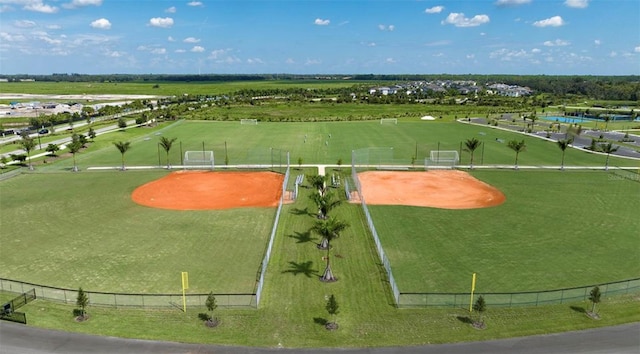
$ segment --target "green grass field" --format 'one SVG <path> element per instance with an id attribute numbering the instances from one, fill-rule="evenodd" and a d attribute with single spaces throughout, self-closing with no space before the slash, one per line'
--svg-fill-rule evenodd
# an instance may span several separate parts
<path id="1" fill-rule="evenodd" d="M 0 208 L 2 212 L 2 226 L 0 266 L 2 277 L 51 286 L 69 288 L 82 287 L 91 291 L 134 293 L 180 293 L 180 271 L 188 271 L 190 275 L 190 289 L 195 293 L 254 293 L 256 277 L 275 214 L 275 208 L 245 208 L 217 211 L 177 211 L 148 208 L 135 204 L 129 195 L 138 186 L 165 175 L 164 171 L 148 172 L 131 171 L 125 172 L 85 172 L 79 173 L 54 173 L 22 175 L 2 182 L 0 193 Z"/>
<path id="2" fill-rule="evenodd" d="M 515 153 L 506 146 L 506 141 L 514 139 L 526 141 L 527 150 L 519 155 L 519 165 L 560 165 L 561 153 L 555 143 L 510 132 L 453 122 L 430 122 L 410 120 L 393 125 L 382 125 L 377 121 L 364 122 L 278 123 L 260 123 L 256 125 L 242 125 L 238 122 L 196 121 L 180 121 L 157 128 L 133 128 L 99 136 L 89 150 L 80 152 L 76 157 L 78 165 L 82 168 L 100 166 L 120 166 L 121 156 L 118 150 L 112 145 L 112 141 L 132 141 L 131 147 L 125 155 L 125 164 L 150 166 L 166 165 L 166 153 L 157 146 L 160 136 L 177 139 L 172 148 L 169 159 L 172 164 L 179 165 L 186 150 L 214 150 L 217 165 L 222 165 L 227 155 L 230 164 L 280 163 L 280 156 L 276 162 L 272 155 L 271 149 L 290 153 L 292 165 L 301 157 L 303 163 L 336 164 L 340 158 L 345 165 L 351 163 L 351 150 L 372 147 L 394 147 L 393 164 L 411 164 L 413 156 L 417 153 L 416 166 L 423 166 L 425 157 L 434 149 L 461 151 L 461 164 L 469 164 L 470 155 L 460 149 L 462 142 L 474 137 L 484 142 L 484 148 L 475 151 L 475 165 L 501 164 L 508 165 L 515 163 Z M 604 166 L 606 156 L 569 148 L 566 152 L 565 164 L 575 166 Z M 639 161 L 611 157 L 610 166 L 639 166 Z M 71 159 L 46 167 L 54 170 L 69 169 L 73 163 Z"/>
<path id="3" fill-rule="evenodd" d="M 476 136 L 487 142 L 482 157 L 483 164 L 513 164 L 515 153 L 494 139 L 523 139 L 518 134 L 451 122 L 427 122 L 407 120 L 391 127 L 373 122 L 295 123 L 264 123 L 245 127 L 238 122 L 184 121 L 153 128 L 135 128 L 99 136 L 91 146 L 76 156 L 82 172 L 70 173 L 71 158 L 36 166 L 36 172 L 0 181 L 0 209 L 2 213 L 0 276 L 48 285 L 97 291 L 155 293 L 179 293 L 181 270 L 190 272 L 190 292 L 252 292 L 275 211 L 271 209 L 236 209 L 224 211 L 179 212 L 139 207 L 129 199 L 135 187 L 168 173 L 164 170 L 146 171 L 87 171 L 88 167 L 121 165 L 121 155 L 112 145 L 112 141 L 132 141 L 132 147 L 125 155 L 126 165 L 164 165 L 167 160 L 156 144 L 160 136 L 179 138 L 170 156 L 171 164 L 179 163 L 180 151 L 201 149 L 214 150 L 218 164 L 225 153 L 225 141 L 230 164 L 273 161 L 271 149 L 291 152 L 292 166 L 300 156 L 304 163 L 349 163 L 351 150 L 369 147 L 394 147 L 394 162 L 409 164 L 417 146 L 419 157 L 434 149 L 458 150 L 461 141 Z M 130 312 L 131 316 L 123 316 L 121 310 L 91 308 L 92 319 L 83 327 L 72 321 L 67 307 L 58 304 L 25 306 L 33 325 L 93 333 L 153 339 L 264 346 L 309 347 L 408 345 L 517 336 L 637 321 L 636 298 L 611 299 L 609 316 L 597 324 L 566 305 L 532 309 L 490 309 L 488 331 L 476 331 L 456 317 L 469 315 L 464 309 L 396 309 L 359 205 L 343 204 L 334 213 L 351 225 L 332 248 L 332 269 L 340 281 L 326 285 L 316 278 L 323 269 L 323 253 L 314 246 L 320 239 L 308 231 L 316 220 L 309 188 L 302 188 L 299 200 L 284 207 L 266 280 L 261 307 L 257 310 L 221 310 L 222 324 L 213 335 L 196 318 L 196 309 L 186 314 L 169 311 Z M 395 207 L 371 207 L 401 290 L 467 292 L 472 271 L 478 273 L 478 291 L 519 291 L 583 285 L 638 276 L 637 243 L 632 233 L 639 225 L 635 214 L 639 184 L 602 172 L 510 171 L 473 171 L 474 176 L 503 190 L 508 202 L 497 208 L 455 212 L 423 208 Z M 555 144 L 527 137 L 528 150 L 520 155 L 520 165 L 559 165 L 561 154 Z M 340 330 L 332 333 L 324 330 L 326 295 L 335 294 L 341 305 Z M 566 158 L 567 165 L 603 166 L 606 157 L 569 149 Z M 611 165 L 638 166 L 637 161 L 612 158 Z M 468 162 L 468 154 L 462 153 L 462 163 Z M 314 170 L 295 171 L 291 174 L 310 173 Z M 523 281 L 523 271 L 531 276 Z M 158 326 L 160 319 L 170 323 Z"/>
<path id="4" fill-rule="evenodd" d="M 478 273 L 477 291 L 482 292 L 508 292 L 533 291 L 575 287 L 635 278 L 640 274 L 640 264 L 637 259 L 640 242 L 636 234 L 640 227 L 640 221 L 637 217 L 637 205 L 640 194 L 640 183 L 601 171 L 473 171 L 475 177 L 501 190 L 506 195 L 506 202 L 499 206 L 485 209 L 449 210 L 430 208 L 387 206 L 369 206 L 377 229 L 392 266 L 393 272 L 401 292 L 469 292 L 471 273 Z"/>

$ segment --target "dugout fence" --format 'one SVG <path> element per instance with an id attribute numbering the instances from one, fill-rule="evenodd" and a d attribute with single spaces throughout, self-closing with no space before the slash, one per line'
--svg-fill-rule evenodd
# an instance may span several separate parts
<path id="1" fill-rule="evenodd" d="M 374 224 L 365 200 L 362 194 L 361 184 L 358 177 L 356 166 L 361 165 L 361 159 L 365 157 L 369 158 L 371 155 L 367 149 L 352 150 L 352 169 L 351 174 L 352 186 L 360 199 L 360 203 L 364 212 L 368 227 L 373 237 L 377 252 L 380 259 L 386 272 L 387 276 L 394 299 L 395 304 L 398 305 L 399 303 L 400 292 L 393 275 L 390 262 L 383 248 L 379 238 Z"/>
<path id="2" fill-rule="evenodd" d="M 261 266 L 257 277 L 256 294 L 256 307 L 260 305 L 261 296 L 265 280 L 265 277 L 274 242 L 285 197 L 290 176 L 290 155 L 288 151 L 286 154 L 286 167 L 284 180 L 282 186 L 282 191 L 272 228 L 269 240 Z"/>

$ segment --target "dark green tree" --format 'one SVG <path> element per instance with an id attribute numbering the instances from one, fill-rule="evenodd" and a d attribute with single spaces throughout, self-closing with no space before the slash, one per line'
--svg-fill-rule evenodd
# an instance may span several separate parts
<path id="1" fill-rule="evenodd" d="M 475 150 L 481 146 L 481 143 L 477 138 L 473 137 L 475 138 L 467 139 L 464 143 L 465 147 L 464 150 L 470 153 L 470 168 L 473 169 L 474 161 L 474 154 Z"/>
<path id="2" fill-rule="evenodd" d="M 299 166 L 299 170 L 301 167 L 301 163 L 302 165 L 303 161 L 302 157 L 298 157 L 298 158 L 297 162 Z"/>
<path id="3" fill-rule="evenodd" d="M 72 153 L 73 159 L 73 167 L 72 171 L 77 172 L 78 168 L 76 162 L 76 155 L 82 147 L 82 145 L 80 141 L 73 141 L 67 145 L 67 147 L 70 153 Z"/>
<path id="4" fill-rule="evenodd" d="M 558 147 L 560 148 L 562 152 L 561 169 L 562 170 L 564 170 L 565 152 L 572 142 L 572 139 L 561 139 L 563 140 L 558 140 L 557 143 Z"/>
<path id="5" fill-rule="evenodd" d="M 475 310 L 478 314 L 479 318 L 478 319 L 478 324 L 481 326 L 485 325 L 482 319 L 483 314 L 486 310 L 486 303 L 483 296 L 481 294 L 477 299 L 475 303 L 473 305 L 473 310 Z"/>
<path id="6" fill-rule="evenodd" d="M 317 221 L 312 228 L 312 231 L 314 231 L 324 238 L 321 244 L 326 244 L 326 249 L 327 253 L 325 257 L 326 263 L 326 267 L 324 272 L 320 279 L 326 282 L 332 282 L 338 280 L 333 274 L 330 265 L 330 257 L 331 241 L 332 241 L 340 237 L 340 233 L 346 229 L 349 225 L 345 222 L 337 220 L 335 217 L 325 220 Z"/>
<path id="7" fill-rule="evenodd" d="M 526 151 L 526 144 L 524 140 L 524 139 L 520 141 L 514 140 L 510 140 L 507 145 L 510 149 L 514 150 L 516 154 L 515 159 L 515 169 L 518 169 L 518 158 L 520 153 L 524 151 Z"/>
<path id="8" fill-rule="evenodd" d="M 125 129 L 127 127 L 127 123 L 125 119 L 121 117 L 121 118 L 118 119 L 118 127 L 121 129 Z"/>
<path id="9" fill-rule="evenodd" d="M 24 135 L 21 140 L 21 144 L 27 155 L 28 165 L 29 170 L 33 170 L 33 167 L 31 163 L 30 153 L 35 149 L 36 144 L 35 140 L 27 135 Z"/>
<path id="10" fill-rule="evenodd" d="M 89 300 L 88 295 L 84 292 L 82 288 L 80 287 L 78 291 L 76 303 L 76 305 L 80 308 L 81 312 L 81 317 L 84 318 L 86 314 L 86 313 L 85 309 L 88 304 Z"/>
<path id="11" fill-rule="evenodd" d="M 122 171 L 126 170 L 125 165 L 125 159 L 124 157 L 126 152 L 129 150 L 130 146 L 130 142 L 124 142 L 121 141 L 117 142 L 113 142 L 114 145 L 118 150 L 121 154 L 122 160 Z"/>
<path id="12" fill-rule="evenodd" d="M 91 140 L 94 140 L 97 135 L 95 131 L 91 126 L 88 131 L 88 135 Z"/>
<path id="13" fill-rule="evenodd" d="M 342 200 L 334 198 L 334 194 L 328 191 L 323 194 L 318 193 L 320 192 L 315 192 L 310 195 L 311 199 L 315 202 L 318 208 L 318 218 L 322 219 L 326 219 L 330 211 L 336 207 L 341 204 Z"/>
<path id="14" fill-rule="evenodd" d="M 318 191 L 321 195 L 324 194 L 325 190 L 325 185 L 326 177 L 322 175 L 312 175 L 307 177 L 310 183 L 314 188 L 318 190 Z"/>
<path id="15" fill-rule="evenodd" d="M 56 156 L 57 151 L 61 150 L 60 149 L 59 145 L 54 143 L 49 143 L 45 150 L 52 156 Z"/>
<path id="16" fill-rule="evenodd" d="M 339 313 L 339 305 L 333 294 L 332 293 L 327 301 L 325 308 L 328 313 L 331 317 L 332 322 L 327 323 L 326 328 L 329 329 L 333 329 L 337 328 L 337 324 L 335 320 L 336 315 Z"/>
<path id="17" fill-rule="evenodd" d="M 592 302 L 592 306 L 591 313 L 595 315 L 595 310 L 596 304 L 600 303 L 601 299 L 601 294 L 600 290 L 598 286 L 595 286 L 590 292 L 589 296 L 589 300 Z"/>
<path id="18" fill-rule="evenodd" d="M 601 151 L 607 154 L 606 159 L 605 166 L 605 170 L 608 170 L 610 154 L 617 151 L 620 148 L 617 146 L 615 146 L 610 142 L 605 144 L 600 144 L 600 151 Z"/>
<path id="19" fill-rule="evenodd" d="M 167 169 L 170 169 L 169 153 L 171 149 L 173 144 L 177 139 L 178 138 L 172 138 L 170 139 L 164 136 L 160 138 L 159 145 L 163 148 L 166 153 Z"/>

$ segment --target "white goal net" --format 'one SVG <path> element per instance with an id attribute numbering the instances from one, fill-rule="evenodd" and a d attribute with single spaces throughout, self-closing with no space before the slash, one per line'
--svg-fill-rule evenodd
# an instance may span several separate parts
<path id="1" fill-rule="evenodd" d="M 381 118 L 380 120 L 380 124 L 397 124 L 397 118 Z"/>
<path id="2" fill-rule="evenodd" d="M 452 168 L 459 163 L 459 156 L 458 151 L 452 150 L 453 151 L 443 150 L 431 150 L 429 157 L 425 159 L 425 168 Z"/>
<path id="3" fill-rule="evenodd" d="M 185 153 L 183 162 L 184 168 L 214 168 L 214 151 L 186 151 Z"/>
<path id="4" fill-rule="evenodd" d="M 240 125 L 257 125 L 258 123 L 257 119 L 241 119 L 240 123 L 242 124 Z"/>

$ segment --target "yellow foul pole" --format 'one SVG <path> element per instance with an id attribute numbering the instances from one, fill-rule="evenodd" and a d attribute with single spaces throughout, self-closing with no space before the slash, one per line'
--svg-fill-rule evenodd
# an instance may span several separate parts
<path id="1" fill-rule="evenodd" d="M 183 303 L 183 312 L 186 312 L 186 297 L 185 290 L 188 289 L 188 272 L 183 272 L 181 273 L 182 277 L 182 283 Z"/>
<path id="2" fill-rule="evenodd" d="M 470 301 L 469 311 L 472 312 L 473 310 L 473 298 L 475 289 L 476 277 L 476 273 L 473 273 L 472 280 L 471 290 Z"/>

